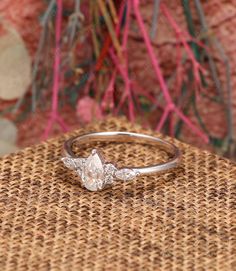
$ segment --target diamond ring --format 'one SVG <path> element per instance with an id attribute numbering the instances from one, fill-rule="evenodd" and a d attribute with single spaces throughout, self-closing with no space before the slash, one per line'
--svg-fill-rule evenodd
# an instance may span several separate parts
<path id="1" fill-rule="evenodd" d="M 75 171 L 80 176 L 82 184 L 84 187 L 91 191 L 96 191 L 101 190 L 105 187 L 114 183 L 115 180 L 129 181 L 135 179 L 137 176 L 166 171 L 171 169 L 179 165 L 181 155 L 179 149 L 174 145 L 159 138 L 143 134 L 127 132 L 102 132 L 85 134 L 71 138 L 65 142 L 63 147 L 64 157 L 61 159 L 66 167 Z M 90 143 L 92 142 L 134 142 L 156 146 L 166 151 L 172 156 L 169 161 L 151 166 L 126 168 L 117 168 L 114 164 L 106 162 L 102 156 L 99 150 L 93 149 L 91 153 L 87 158 L 81 157 L 77 157 L 74 153 L 72 149 L 73 144 L 76 143 L 80 145 Z"/>

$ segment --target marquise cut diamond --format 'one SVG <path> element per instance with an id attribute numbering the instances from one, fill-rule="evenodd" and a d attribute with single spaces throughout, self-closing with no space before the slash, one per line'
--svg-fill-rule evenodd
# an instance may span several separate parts
<path id="1" fill-rule="evenodd" d="M 116 178 L 119 178 L 117 179 L 128 181 L 134 179 L 138 174 L 139 173 L 135 171 L 135 170 L 127 168 L 122 168 L 124 169 L 117 170 L 115 174 Z"/>

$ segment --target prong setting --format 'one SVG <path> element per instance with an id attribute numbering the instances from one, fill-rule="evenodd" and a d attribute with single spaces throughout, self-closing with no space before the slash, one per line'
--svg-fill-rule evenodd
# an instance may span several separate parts
<path id="1" fill-rule="evenodd" d="M 127 181 L 132 180 L 139 175 L 139 171 L 127 168 L 118 169 L 111 163 L 105 163 L 102 158 L 101 154 L 94 148 L 88 158 L 80 158 L 64 157 L 61 159 L 66 167 L 73 170 L 81 177 L 82 185 L 86 188 L 91 191 L 96 191 L 101 190 L 107 185 L 113 184 L 115 179 Z"/>

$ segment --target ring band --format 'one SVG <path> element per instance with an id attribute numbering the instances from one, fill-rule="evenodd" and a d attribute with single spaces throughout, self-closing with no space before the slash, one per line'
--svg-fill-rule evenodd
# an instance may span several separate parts
<path id="1" fill-rule="evenodd" d="M 133 180 L 136 176 L 166 171 L 178 166 L 181 158 L 180 151 L 176 146 L 166 141 L 159 138 L 139 133 L 125 132 L 116 131 L 118 132 L 106 132 L 90 133 L 73 137 L 66 141 L 65 142 L 63 148 L 63 152 L 65 156 L 61 159 L 66 167 L 76 171 L 77 174 L 81 177 L 82 185 L 91 191 L 97 191 L 102 189 L 109 184 L 111 184 L 117 179 L 125 181 Z M 88 158 L 76 157 L 72 149 L 73 144 L 76 143 L 80 145 L 90 143 L 92 142 L 132 142 L 156 146 L 170 154 L 172 157 L 168 162 L 142 167 L 138 167 L 118 168 L 111 163 L 107 163 L 103 158 L 99 150 L 93 149 L 92 152 Z"/>

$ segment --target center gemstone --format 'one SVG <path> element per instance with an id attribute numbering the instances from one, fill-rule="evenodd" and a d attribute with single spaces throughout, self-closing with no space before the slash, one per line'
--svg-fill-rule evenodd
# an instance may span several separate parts
<path id="1" fill-rule="evenodd" d="M 93 150 L 91 155 L 87 158 L 82 176 L 82 180 L 84 185 L 88 190 L 93 191 L 97 191 L 103 188 L 104 182 L 104 170 L 102 160 L 96 150 Z"/>

